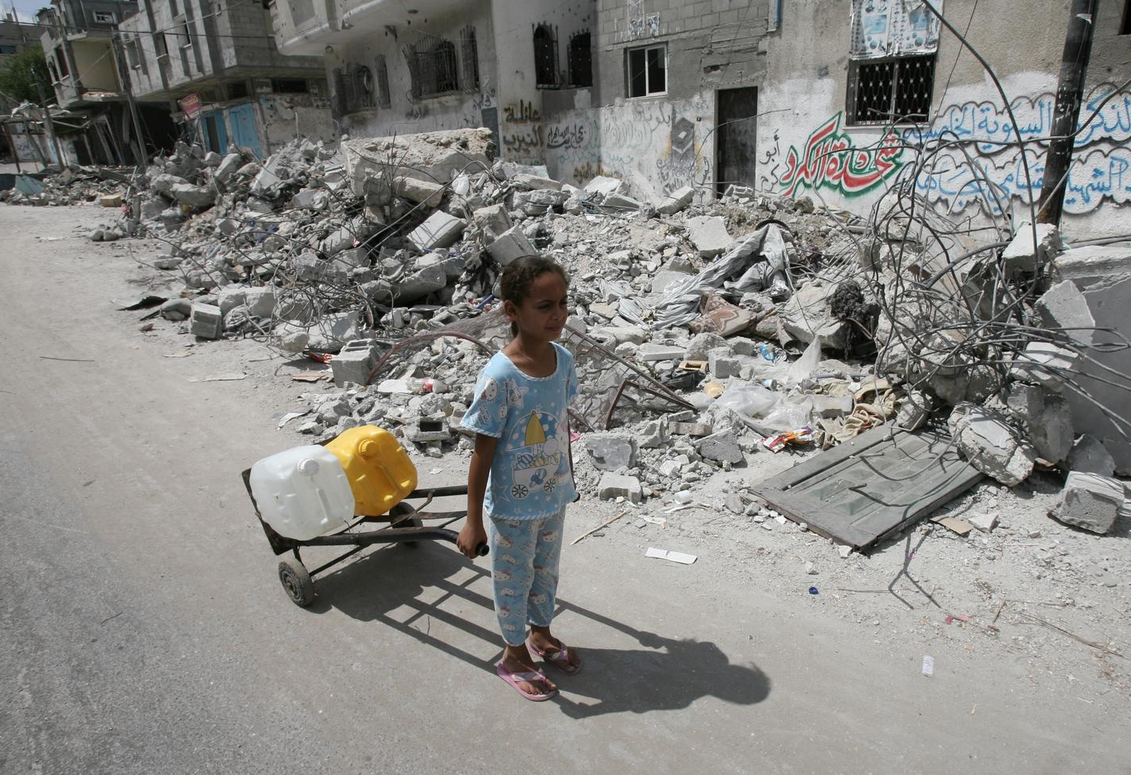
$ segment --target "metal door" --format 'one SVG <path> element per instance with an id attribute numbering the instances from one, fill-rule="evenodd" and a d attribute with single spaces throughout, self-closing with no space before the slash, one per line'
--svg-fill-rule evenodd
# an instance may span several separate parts
<path id="1" fill-rule="evenodd" d="M 257 157 L 262 158 L 262 148 L 260 142 L 254 107 L 250 102 L 228 108 L 227 113 L 229 124 L 231 128 L 231 139 L 233 144 L 251 150 Z"/>
<path id="2" fill-rule="evenodd" d="M 203 117 L 205 143 L 208 150 L 221 154 L 227 154 L 228 142 L 227 130 L 222 115 L 214 113 Z"/>
<path id="3" fill-rule="evenodd" d="M 754 188 L 756 177 L 756 139 L 757 87 L 717 90 L 716 131 L 716 191 L 721 196 L 731 184 Z"/>

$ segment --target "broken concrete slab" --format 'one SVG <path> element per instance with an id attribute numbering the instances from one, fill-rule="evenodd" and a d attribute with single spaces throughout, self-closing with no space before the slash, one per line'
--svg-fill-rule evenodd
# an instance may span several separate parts
<path id="1" fill-rule="evenodd" d="M 592 458 L 594 467 L 602 471 L 614 471 L 633 468 L 636 464 L 636 448 L 634 439 L 615 436 L 600 436 L 590 435 L 585 437 L 584 444 Z"/>
<path id="2" fill-rule="evenodd" d="M 447 275 L 442 265 L 437 264 L 423 266 L 397 284 L 395 292 L 399 303 L 410 303 L 442 289 L 447 286 Z"/>
<path id="3" fill-rule="evenodd" d="M 694 336 L 687 345 L 684 356 L 687 361 L 701 361 L 708 360 L 708 355 L 711 350 L 718 348 L 726 348 L 730 354 L 730 346 L 726 339 L 714 333 L 706 332 Z"/>
<path id="4" fill-rule="evenodd" d="M 1004 415 L 990 409 L 964 402 L 956 406 L 948 420 L 948 426 L 957 446 L 966 458 L 974 467 L 1005 485 L 1014 486 L 1025 480 L 1031 474 L 1036 458 L 1036 452 L 1028 442 L 1012 427 L 1006 422 Z"/>
<path id="5" fill-rule="evenodd" d="M 1035 306 L 1041 318 L 1042 324 L 1045 328 L 1062 330 L 1068 338 L 1085 345 L 1093 345 L 1096 337 L 1096 324 L 1084 295 L 1072 281 L 1062 281 L 1051 288 L 1037 300 Z"/>
<path id="6" fill-rule="evenodd" d="M 1083 434 L 1073 445 L 1067 460 L 1067 465 L 1070 470 L 1085 473 L 1091 473 L 1106 477 L 1113 477 L 1116 467 L 1113 457 L 1102 442 L 1090 434 Z"/>
<path id="7" fill-rule="evenodd" d="M 1105 284 L 1125 278 L 1131 274 L 1131 245 L 1108 245 L 1106 246 L 1088 246 L 1072 248 L 1057 256 L 1053 263 L 1053 274 L 1059 280 L 1072 280 L 1083 292 L 1098 284 Z"/>
<path id="8" fill-rule="evenodd" d="M 1060 393 L 1063 389 L 1066 379 L 1075 369 L 1079 356 L 1069 349 L 1047 342 L 1029 342 L 1016 358 L 1011 373 L 1014 378 L 1037 383 L 1051 392 Z"/>
<path id="9" fill-rule="evenodd" d="M 537 256 L 538 252 L 519 226 L 514 226 L 505 231 L 487 247 L 488 254 L 501 266 L 505 266 L 520 258 L 531 256 Z"/>
<path id="10" fill-rule="evenodd" d="M 446 188 L 437 181 L 432 181 L 404 175 L 399 175 L 394 178 L 393 189 L 394 193 L 412 202 L 435 208 L 440 206 Z"/>
<path id="11" fill-rule="evenodd" d="M 642 345 L 638 348 L 636 358 L 640 361 L 644 362 L 675 361 L 680 361 L 684 359 L 685 349 L 681 347 L 647 343 Z"/>
<path id="12" fill-rule="evenodd" d="M 1069 473 L 1063 490 L 1048 515 L 1057 521 L 1103 535 L 1111 530 L 1126 499 L 1126 494 L 1122 483 L 1115 479 L 1094 474 L 1074 471 Z"/>
<path id="13" fill-rule="evenodd" d="M 432 183 L 449 181 L 466 169 L 489 169 L 490 162 L 486 154 L 489 145 L 494 141 L 490 129 L 476 128 L 401 135 L 394 137 L 352 139 L 342 142 L 340 147 L 346 175 L 355 196 L 364 196 L 367 176 L 401 174 L 406 177 Z"/>
<path id="14" fill-rule="evenodd" d="M 322 211 L 326 210 L 330 202 L 329 193 L 323 190 L 309 189 L 305 189 L 294 195 L 291 200 L 291 207 L 295 209 L 304 209 L 318 211 Z"/>
<path id="15" fill-rule="evenodd" d="M 1029 221 L 1023 221 L 1017 228 L 1012 240 L 1002 253 L 1003 268 L 1010 274 L 1023 273 L 1033 274 L 1041 267 L 1049 263 L 1064 246 L 1056 226 L 1051 224 L 1038 223 L 1034 229 Z M 1034 230 L 1036 235 L 1036 241 L 1034 241 Z"/>
<path id="16" fill-rule="evenodd" d="M 448 247 L 458 241 L 466 226 L 466 221 L 441 211 L 436 211 L 408 236 L 408 241 L 421 251 L 432 249 Z"/>
<path id="17" fill-rule="evenodd" d="M 638 503 L 643 500 L 643 491 L 639 480 L 635 477 L 611 473 L 603 473 L 598 487 L 600 500 L 612 500 L 622 497 L 629 502 Z"/>
<path id="18" fill-rule="evenodd" d="M 691 186 L 686 186 L 672 192 L 672 193 L 663 199 L 657 207 L 657 213 L 668 216 L 673 215 L 687 208 L 691 203 L 693 199 L 695 191 Z"/>
<path id="19" fill-rule="evenodd" d="M 201 209 L 211 207 L 215 201 L 216 192 L 209 188 L 190 184 L 186 182 L 173 185 L 169 192 L 173 199 L 180 204 L 196 209 Z"/>
<path id="20" fill-rule="evenodd" d="M 786 304 L 778 309 L 779 326 L 793 339 L 805 343 L 819 339 L 823 349 L 843 350 L 846 343 L 848 324 L 844 321 L 835 319 L 832 315 L 829 303 L 836 290 L 836 285 L 819 285 L 810 283 L 793 295 Z"/>
<path id="21" fill-rule="evenodd" d="M 1044 408 L 1040 413 L 1027 418 L 1026 427 L 1035 450 L 1042 458 L 1053 463 L 1061 463 L 1066 461 L 1072 449 L 1074 434 L 1071 411 L 1067 400 L 1053 393 L 1045 397 Z"/>
<path id="22" fill-rule="evenodd" d="M 472 221 L 483 230 L 488 243 L 495 241 L 514 226 L 504 205 L 496 204 L 476 209 L 472 215 Z"/>
<path id="23" fill-rule="evenodd" d="M 700 257 L 708 259 L 714 258 L 722 254 L 733 244 L 734 240 L 727 231 L 725 219 L 717 216 L 698 216 L 687 219 L 686 223 L 689 234 L 689 239 L 699 252 Z"/>
<path id="24" fill-rule="evenodd" d="M 562 183 L 551 178 L 523 173 L 519 173 L 509 178 L 510 182 L 519 190 L 538 190 L 547 189 L 557 191 L 562 191 Z"/>
<path id="25" fill-rule="evenodd" d="M 745 462 L 745 457 L 733 432 L 726 430 L 699 439 L 696 443 L 699 454 L 706 459 L 722 463 L 729 463 L 733 466 Z"/>

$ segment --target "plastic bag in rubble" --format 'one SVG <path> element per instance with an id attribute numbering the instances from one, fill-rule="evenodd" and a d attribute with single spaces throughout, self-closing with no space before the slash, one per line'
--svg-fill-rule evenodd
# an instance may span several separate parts
<path id="1" fill-rule="evenodd" d="M 771 431 L 787 431 L 808 426 L 811 420 L 812 410 L 812 403 L 807 400 L 796 403 L 792 403 L 788 401 L 782 401 L 767 415 L 757 425 Z"/>
<path id="2" fill-rule="evenodd" d="M 741 415 L 751 418 L 758 418 L 766 416 L 781 400 L 780 394 L 757 385 L 732 385 L 716 400 L 715 405 L 724 408 L 729 409 Z"/>
<path id="3" fill-rule="evenodd" d="M 821 346 L 819 338 L 815 338 L 799 359 L 791 363 L 786 373 L 785 380 L 786 385 L 791 387 L 800 383 L 811 376 L 818 368 L 821 357 Z"/>

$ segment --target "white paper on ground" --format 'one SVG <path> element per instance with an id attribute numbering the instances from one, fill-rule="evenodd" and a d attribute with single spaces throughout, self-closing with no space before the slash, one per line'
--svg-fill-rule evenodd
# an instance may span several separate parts
<path id="1" fill-rule="evenodd" d="M 653 558 L 664 559 L 682 564 L 691 565 L 697 560 L 697 556 L 679 552 L 671 551 L 649 547 L 646 551 L 646 557 Z"/>
<path id="2" fill-rule="evenodd" d="M 922 675 L 929 677 L 933 676 L 934 662 L 933 655 L 924 655 L 922 665 Z"/>

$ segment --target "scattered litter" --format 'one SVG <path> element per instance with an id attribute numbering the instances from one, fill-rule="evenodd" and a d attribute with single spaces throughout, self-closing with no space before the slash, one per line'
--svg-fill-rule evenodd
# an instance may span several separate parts
<path id="1" fill-rule="evenodd" d="M 292 374 L 291 377 L 292 381 L 314 383 L 330 378 L 330 372 L 326 371 L 322 371 L 320 372 L 301 372 Z"/>
<path id="2" fill-rule="evenodd" d="M 816 586 L 812 586 L 808 588 L 808 594 L 813 595 L 818 595 L 819 591 L 817 587 Z"/>
<path id="3" fill-rule="evenodd" d="M 311 409 L 305 409 L 307 410 L 289 412 L 283 415 L 276 426 L 281 429 L 292 420 L 302 417 L 310 413 Z"/>
<path id="4" fill-rule="evenodd" d="M 188 381 L 196 383 L 207 382 L 215 382 L 238 381 L 246 379 L 248 375 L 244 373 L 236 373 L 225 373 L 200 377 L 190 377 Z"/>
<path id="5" fill-rule="evenodd" d="M 922 662 L 922 667 L 921 671 L 923 676 L 929 677 L 933 676 L 934 670 L 934 658 L 930 655 L 924 655 Z"/>
<path id="6" fill-rule="evenodd" d="M 698 558 L 694 555 L 649 547 L 646 551 L 646 557 L 653 558 L 664 559 L 681 564 L 689 565 L 694 563 Z"/>
<path id="7" fill-rule="evenodd" d="M 571 542 L 571 546 L 576 544 L 585 538 L 609 526 L 630 512 L 628 508 L 607 521 L 595 527 L 579 536 Z"/>
<path id="8" fill-rule="evenodd" d="M 950 516 L 940 516 L 932 519 L 932 521 L 945 527 L 957 534 L 964 537 L 972 531 L 973 527 L 970 523 L 962 519 Z"/>

